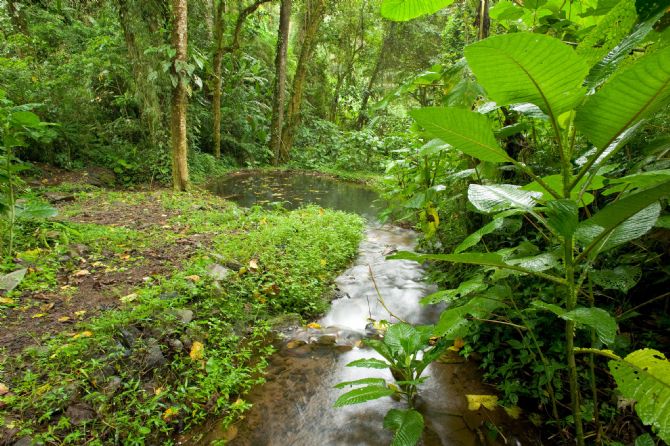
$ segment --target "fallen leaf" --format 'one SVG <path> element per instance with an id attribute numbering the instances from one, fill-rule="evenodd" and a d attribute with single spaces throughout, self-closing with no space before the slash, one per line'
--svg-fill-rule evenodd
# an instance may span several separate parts
<path id="1" fill-rule="evenodd" d="M 200 342 L 197 341 L 193 342 L 191 350 L 189 355 L 192 360 L 194 361 L 202 359 L 204 356 L 204 345 Z"/>
<path id="2" fill-rule="evenodd" d="M 319 209 L 319 214 L 322 215 L 326 214 L 325 213 L 325 210 L 322 208 Z"/>
<path id="3" fill-rule="evenodd" d="M 497 395 L 466 395 L 468 403 L 468 409 L 474 411 L 479 410 L 482 406 L 489 410 L 493 410 L 497 407 L 498 399 Z"/>
<path id="4" fill-rule="evenodd" d="M 13 290 L 22 281 L 28 270 L 26 269 L 21 269 L 5 275 L 0 276 L 0 289 L 7 291 Z"/>
<path id="5" fill-rule="evenodd" d="M 131 293 L 131 294 L 121 297 L 120 300 L 123 303 L 128 303 L 133 301 L 137 299 L 138 296 L 137 293 Z"/>
<path id="6" fill-rule="evenodd" d="M 516 420 L 517 418 L 518 420 L 522 412 L 521 408 L 517 406 L 512 406 L 510 407 L 504 407 L 505 412 L 512 418 Z"/>
<path id="7" fill-rule="evenodd" d="M 74 315 L 78 318 L 80 319 L 83 318 L 86 313 L 86 310 L 81 310 L 74 312 Z"/>
<path id="8" fill-rule="evenodd" d="M 315 322 L 314 322 L 307 324 L 308 329 L 309 328 L 316 329 L 320 329 L 321 327 L 321 325 Z"/>
<path id="9" fill-rule="evenodd" d="M 196 275 L 189 275 L 191 276 L 187 276 L 186 279 L 193 282 L 197 282 L 201 280 L 200 276 Z"/>
<path id="10" fill-rule="evenodd" d="M 93 263 L 92 262 L 91 266 L 96 267 L 105 267 L 106 265 L 100 261 L 97 261 Z"/>
<path id="11" fill-rule="evenodd" d="M 41 306 L 40 305 L 40 310 L 46 313 L 54 307 L 54 303 L 47 303 L 49 304 L 45 304 Z"/>
<path id="12" fill-rule="evenodd" d="M 6 305 L 10 305 L 15 303 L 15 301 L 13 299 L 4 297 L 0 297 L 0 304 Z"/>
<path id="13" fill-rule="evenodd" d="M 154 390 L 154 394 L 157 396 L 164 392 L 164 388 L 159 386 L 160 387 L 155 388 Z"/>
<path id="14" fill-rule="evenodd" d="M 259 262 L 255 259 L 251 259 L 249 262 L 249 268 L 253 270 L 257 270 L 259 268 L 258 263 Z"/>
<path id="15" fill-rule="evenodd" d="M 78 333 L 73 336 L 71 336 L 75 339 L 77 339 L 81 337 L 91 337 L 93 336 L 93 332 L 89 331 L 84 331 L 79 333 Z"/>
<path id="16" fill-rule="evenodd" d="M 9 392 L 9 388 L 3 383 L 0 383 L 0 396 L 7 394 Z"/>
<path id="17" fill-rule="evenodd" d="M 74 277 L 81 277 L 90 275 L 91 273 L 90 271 L 86 269 L 82 269 L 75 272 L 73 274 Z"/>
<path id="18" fill-rule="evenodd" d="M 71 318 L 67 316 L 63 316 L 63 317 L 58 318 L 58 322 L 66 322 L 70 320 Z"/>
<path id="19" fill-rule="evenodd" d="M 119 256 L 120 259 L 126 261 L 130 259 L 132 257 L 128 254 L 124 254 Z"/>
<path id="20" fill-rule="evenodd" d="M 175 408 L 171 407 L 164 411 L 162 417 L 164 421 L 169 421 L 173 419 L 178 413 L 179 412 L 179 408 Z"/>
<path id="21" fill-rule="evenodd" d="M 38 313 L 33 315 L 30 317 L 34 319 L 37 318 L 41 318 L 47 315 L 44 313 Z"/>

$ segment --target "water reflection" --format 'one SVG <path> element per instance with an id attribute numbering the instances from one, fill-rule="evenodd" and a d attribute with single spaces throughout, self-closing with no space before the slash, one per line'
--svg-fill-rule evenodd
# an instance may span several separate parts
<path id="1" fill-rule="evenodd" d="M 286 209 L 295 209 L 305 204 L 317 204 L 325 208 L 340 210 L 359 214 L 372 221 L 376 219 L 383 207 L 376 192 L 362 185 L 342 181 L 327 177 L 306 173 L 286 171 L 275 171 L 267 172 L 254 171 L 238 173 L 225 177 L 210 184 L 209 189 L 215 193 L 246 207 L 258 205 L 270 207 L 274 203 L 281 203 Z"/>

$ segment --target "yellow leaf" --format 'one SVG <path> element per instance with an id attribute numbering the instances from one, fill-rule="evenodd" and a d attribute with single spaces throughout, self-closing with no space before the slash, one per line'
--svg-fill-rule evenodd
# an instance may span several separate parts
<path id="1" fill-rule="evenodd" d="M 15 302 L 13 299 L 4 297 L 0 297 L 0 304 L 9 305 L 13 304 Z"/>
<path id="2" fill-rule="evenodd" d="M 86 310 L 81 310 L 74 312 L 74 315 L 78 318 L 80 319 L 83 318 L 86 313 Z"/>
<path id="3" fill-rule="evenodd" d="M 83 331 L 83 332 L 75 334 L 74 336 L 71 336 L 75 339 L 82 337 L 92 337 L 93 335 L 94 334 L 90 331 Z"/>
<path id="4" fill-rule="evenodd" d="M 137 293 L 131 293 L 131 294 L 121 297 L 120 300 L 123 303 L 129 303 L 137 299 L 138 296 Z"/>
<path id="5" fill-rule="evenodd" d="M 519 419 L 520 416 L 522 412 L 521 408 L 517 406 L 513 406 L 509 407 L 504 407 L 505 412 L 512 418 L 515 419 Z"/>
<path id="6" fill-rule="evenodd" d="M 9 392 L 9 388 L 3 383 L 0 383 L 0 396 L 7 394 Z"/>
<path id="7" fill-rule="evenodd" d="M 325 210 L 322 208 L 319 209 L 319 214 L 322 215 L 326 214 L 325 213 Z"/>
<path id="8" fill-rule="evenodd" d="M 496 395 L 466 395 L 468 403 L 468 409 L 473 411 L 478 410 L 482 406 L 490 410 L 494 410 L 497 406 L 498 398 Z"/>
<path id="9" fill-rule="evenodd" d="M 75 277 L 81 277 L 86 276 L 91 274 L 89 270 L 85 269 L 84 269 L 74 272 L 73 275 Z"/>
<path id="10" fill-rule="evenodd" d="M 45 384 L 37 388 L 36 391 L 35 391 L 37 395 L 41 395 L 45 393 L 51 389 L 51 385 L 48 383 Z"/>
<path id="11" fill-rule="evenodd" d="M 63 316 L 58 318 L 58 322 L 66 322 L 70 320 L 70 317 L 66 316 Z"/>
<path id="12" fill-rule="evenodd" d="M 239 269 L 238 274 L 238 275 L 242 275 L 246 273 L 247 272 L 247 268 L 245 267 L 243 267 Z"/>
<path id="13" fill-rule="evenodd" d="M 197 282 L 201 280 L 200 276 L 196 275 L 189 275 L 191 276 L 187 276 L 186 279 L 193 282 Z"/>
<path id="14" fill-rule="evenodd" d="M 328 262 L 324 259 L 321 259 L 320 262 L 321 267 L 325 267 L 327 263 Z"/>
<path id="15" fill-rule="evenodd" d="M 171 408 L 166 409 L 163 414 L 162 416 L 163 420 L 168 421 L 169 421 L 175 416 L 176 416 L 179 411 L 179 408 L 169 407 Z"/>
<path id="16" fill-rule="evenodd" d="M 164 388 L 162 387 L 158 387 L 154 389 L 154 394 L 157 396 L 161 394 L 164 390 Z"/>
<path id="17" fill-rule="evenodd" d="M 41 318 L 47 315 L 44 313 L 36 313 L 38 314 L 34 314 L 31 318 Z"/>
<path id="18" fill-rule="evenodd" d="M 258 260 L 256 259 L 251 259 L 249 262 L 249 268 L 253 270 L 257 270 L 259 268 L 258 264 Z"/>
<path id="19" fill-rule="evenodd" d="M 267 220 L 264 218 L 263 218 L 260 220 L 260 224 L 263 225 L 267 224 Z"/>
<path id="20" fill-rule="evenodd" d="M 459 337 L 454 340 L 453 345 L 449 347 L 449 350 L 457 352 L 465 346 L 465 341 L 461 338 Z"/>
<path id="21" fill-rule="evenodd" d="M 201 342 L 195 341 L 197 342 L 193 342 L 191 350 L 189 355 L 192 360 L 194 361 L 202 359 L 204 356 L 204 346 Z"/>
<path id="22" fill-rule="evenodd" d="M 320 329 L 321 327 L 321 325 L 315 322 L 314 322 L 307 324 L 308 329 L 309 328 L 316 329 Z"/>

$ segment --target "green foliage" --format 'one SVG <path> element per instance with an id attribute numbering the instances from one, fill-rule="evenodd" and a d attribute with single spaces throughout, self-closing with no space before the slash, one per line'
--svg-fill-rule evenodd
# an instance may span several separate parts
<path id="1" fill-rule="evenodd" d="M 405 410 L 391 409 L 384 418 L 384 428 L 394 431 L 394 437 L 391 446 L 414 446 L 421 438 L 424 426 L 423 416 L 415 410 L 411 409 Z"/>
<path id="2" fill-rule="evenodd" d="M 381 15 L 385 18 L 396 21 L 407 21 L 427 14 L 431 14 L 450 5 L 454 0 L 383 0 L 381 7 Z"/>
<path id="3" fill-rule="evenodd" d="M 646 424 L 653 426 L 659 437 L 666 442 L 670 442 L 670 407 L 667 402 L 670 401 L 670 363 L 661 352 L 650 349 L 645 349 L 632 352 L 620 361 L 609 361 L 609 367 L 619 389 L 625 397 L 636 400 L 635 408 L 642 421 Z"/>

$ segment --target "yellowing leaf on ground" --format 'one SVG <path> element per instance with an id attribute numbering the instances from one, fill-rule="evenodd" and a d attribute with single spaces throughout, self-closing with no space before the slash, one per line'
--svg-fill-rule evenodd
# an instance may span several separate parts
<path id="1" fill-rule="evenodd" d="M 320 329 L 321 327 L 321 325 L 315 322 L 314 322 L 307 324 L 308 329 L 309 328 L 316 329 Z"/>
<path id="2" fill-rule="evenodd" d="M 498 402 L 498 397 L 495 395 L 466 395 L 468 403 L 468 409 L 473 411 L 478 410 L 483 406 L 487 409 L 491 410 L 495 410 Z"/>
<path id="3" fill-rule="evenodd" d="M 47 315 L 44 313 L 38 313 L 33 315 L 30 317 L 34 319 L 37 318 L 41 318 Z"/>
<path id="4" fill-rule="evenodd" d="M 249 262 L 249 268 L 253 270 L 257 270 L 259 268 L 258 264 L 258 260 L 256 259 L 251 259 Z"/>
<path id="5" fill-rule="evenodd" d="M 171 408 L 166 409 L 163 414 L 162 416 L 163 420 L 168 421 L 169 421 L 177 415 L 179 411 L 179 408 L 169 407 Z"/>
<path id="6" fill-rule="evenodd" d="M 505 412 L 512 418 L 516 420 L 517 418 L 518 420 L 522 412 L 521 408 L 517 406 L 512 406 L 510 407 L 504 407 Z"/>
<path id="7" fill-rule="evenodd" d="M 66 322 L 70 320 L 71 318 L 67 316 L 63 316 L 58 318 L 58 322 Z"/>
<path id="8" fill-rule="evenodd" d="M 164 392 L 164 388 L 161 386 L 158 387 L 154 389 L 154 394 L 157 396 Z"/>
<path id="9" fill-rule="evenodd" d="M 90 271 L 86 269 L 82 269 L 75 272 L 73 274 L 74 277 L 82 277 L 90 275 L 91 273 Z"/>
<path id="10" fill-rule="evenodd" d="M 89 331 L 85 331 L 78 333 L 73 336 L 71 336 L 75 339 L 82 337 L 91 337 L 93 336 L 93 332 Z"/>
<path id="11" fill-rule="evenodd" d="M 74 312 L 74 315 L 78 318 L 80 319 L 83 318 L 86 313 L 86 310 L 81 310 Z"/>
<path id="12" fill-rule="evenodd" d="M 196 275 L 189 275 L 191 276 L 186 276 L 186 279 L 193 282 L 197 282 L 201 280 L 200 276 Z"/>
<path id="13" fill-rule="evenodd" d="M 14 303 L 16 302 L 13 299 L 4 297 L 0 297 L 0 304 L 6 305 L 10 305 Z"/>
<path id="14" fill-rule="evenodd" d="M 131 293 L 131 294 L 121 297 L 120 300 L 123 303 L 129 303 L 137 299 L 138 296 L 137 293 Z"/>
<path id="15" fill-rule="evenodd" d="M 325 213 L 325 210 L 322 208 L 319 209 L 319 214 L 322 215 L 326 214 Z"/>
<path id="16" fill-rule="evenodd" d="M 204 346 L 201 342 L 195 341 L 197 342 L 193 342 L 191 350 L 189 355 L 192 360 L 194 361 L 202 359 L 204 356 Z"/>
<path id="17" fill-rule="evenodd" d="M 0 396 L 7 394 L 9 392 L 9 388 L 3 383 L 0 383 Z"/>
<path id="18" fill-rule="evenodd" d="M 320 262 L 321 267 L 325 267 L 327 265 L 327 261 L 325 259 L 321 259 Z"/>

